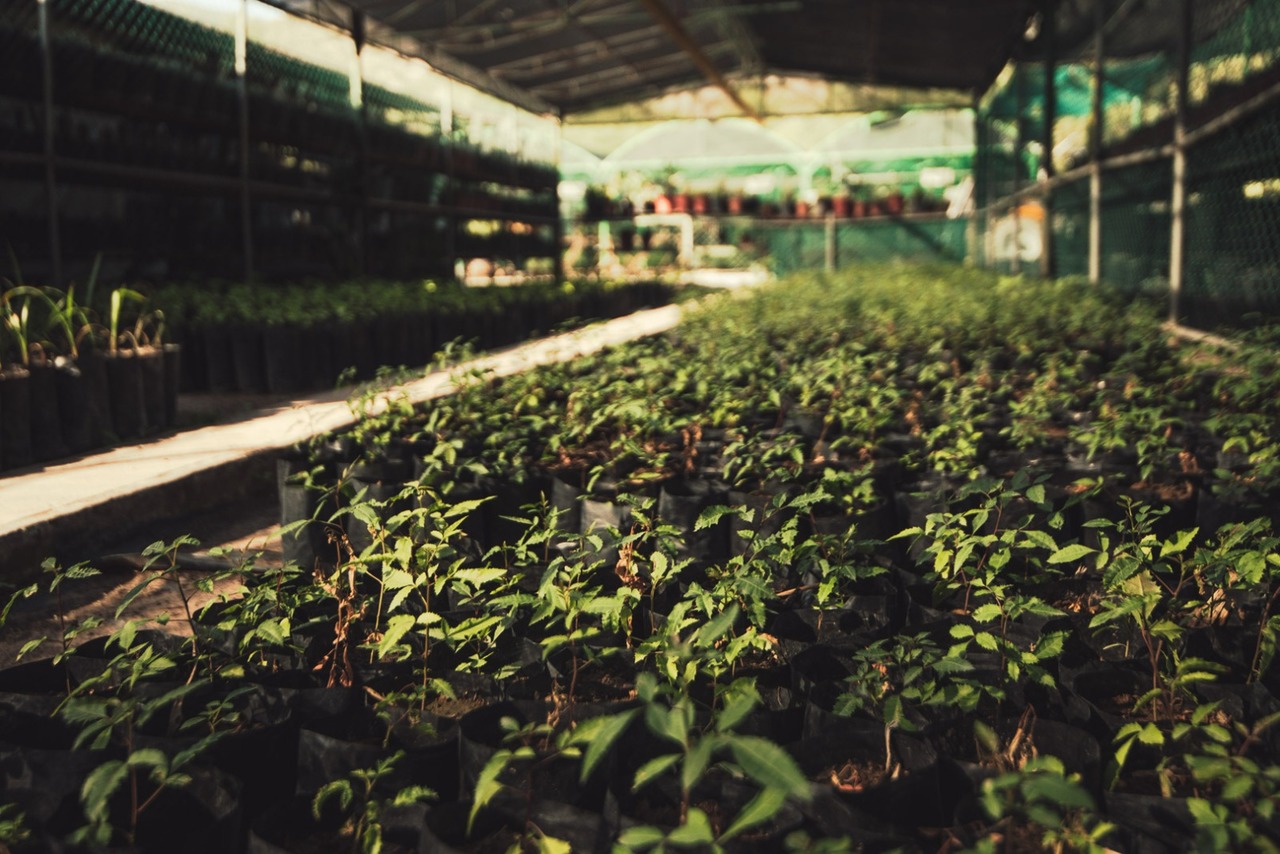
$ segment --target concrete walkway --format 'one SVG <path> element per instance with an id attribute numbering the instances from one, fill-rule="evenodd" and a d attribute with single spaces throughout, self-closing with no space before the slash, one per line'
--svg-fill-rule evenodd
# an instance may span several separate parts
<path id="1" fill-rule="evenodd" d="M 280 450 L 311 437 L 350 426 L 355 420 L 346 390 L 295 401 L 233 421 L 185 431 L 144 443 L 121 446 L 72 461 L 0 476 L 0 580 L 16 580 L 33 572 L 47 556 L 55 556 L 65 562 L 90 557 L 95 544 L 133 534 L 158 521 L 175 519 L 223 504 L 231 504 L 257 490 L 275 489 L 273 459 Z M 380 400 L 405 397 L 416 404 L 446 395 L 454 388 L 455 378 L 478 370 L 496 376 L 511 375 L 533 367 L 566 360 L 671 329 L 682 315 L 679 306 L 667 306 L 588 326 L 579 330 L 521 344 L 387 390 Z"/>

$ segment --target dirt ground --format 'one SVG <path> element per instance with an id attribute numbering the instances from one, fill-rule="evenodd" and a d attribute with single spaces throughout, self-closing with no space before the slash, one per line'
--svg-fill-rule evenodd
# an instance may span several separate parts
<path id="1" fill-rule="evenodd" d="M 61 609 L 69 625 L 96 614 L 103 622 L 98 628 L 77 637 L 77 642 L 112 633 L 124 620 L 169 615 L 167 631 L 190 633 L 176 582 L 169 580 L 152 582 L 117 621 L 116 609 L 134 587 L 157 572 L 145 569 L 147 560 L 141 552 L 156 539 L 170 542 L 183 534 L 199 540 L 199 546 L 181 550 L 181 583 L 188 592 L 213 571 L 249 560 L 252 567 L 280 566 L 281 558 L 277 505 L 273 494 L 252 505 L 221 509 L 185 518 L 148 532 L 147 538 L 106 543 L 98 553 L 103 557 L 90 561 L 101 573 L 88 579 L 68 580 L 60 587 L 60 598 L 44 592 L 16 602 L 0 632 L 0 667 L 11 664 L 25 643 L 41 636 L 49 639 L 28 657 L 43 658 L 55 653 L 60 632 L 58 614 Z M 192 601 L 197 606 L 220 594 L 234 591 L 238 583 L 233 579 L 220 582 L 213 593 L 197 593 Z M 226 556 L 209 556 L 216 547 L 227 551 Z M 40 578 L 42 592 L 47 586 L 48 576 Z"/>

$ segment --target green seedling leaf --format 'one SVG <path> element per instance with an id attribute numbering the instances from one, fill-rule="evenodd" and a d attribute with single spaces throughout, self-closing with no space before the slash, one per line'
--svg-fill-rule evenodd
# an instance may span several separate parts
<path id="1" fill-rule="evenodd" d="M 618 842 L 624 849 L 641 850 L 651 848 L 660 844 L 664 838 L 664 833 L 658 828 L 646 825 L 628 828 L 618 835 Z"/>
<path id="2" fill-rule="evenodd" d="M 501 790 L 502 786 L 498 778 L 506 767 L 513 755 L 510 750 L 503 749 L 495 752 L 482 769 L 476 782 L 473 803 L 468 816 L 467 831 L 469 835 L 475 819 L 481 809 Z"/>
<path id="3" fill-rule="evenodd" d="M 704 811 L 695 807 L 689 809 L 686 822 L 667 835 L 666 841 L 680 847 L 691 847 L 707 845 L 714 841 L 714 833 L 708 817 Z"/>
<path id="4" fill-rule="evenodd" d="M 594 718 L 580 724 L 574 732 L 574 741 L 587 744 L 581 767 L 580 779 L 583 783 L 591 776 L 598 764 L 602 761 L 639 713 L 639 709 L 632 709 L 616 715 Z"/>
<path id="5" fill-rule="evenodd" d="M 668 754 L 648 761 L 636 772 L 632 786 L 633 791 L 638 791 L 674 766 L 682 758 L 681 754 Z"/>
<path id="6" fill-rule="evenodd" d="M 798 800 L 807 801 L 810 797 L 810 785 L 795 760 L 774 742 L 755 736 L 734 736 L 729 743 L 729 748 L 734 760 L 748 776 L 764 787 L 778 788 L 789 796 Z"/>
<path id="7" fill-rule="evenodd" d="M 727 830 L 720 837 L 721 841 L 730 839 L 748 829 L 763 823 L 774 817 L 785 802 L 786 794 L 783 790 L 775 788 L 766 788 L 761 791 L 741 810 Z"/>
<path id="8" fill-rule="evenodd" d="M 1095 550 L 1082 544 L 1072 544 L 1058 550 L 1051 554 L 1047 560 L 1048 564 L 1056 564 L 1076 562 L 1093 553 Z"/>

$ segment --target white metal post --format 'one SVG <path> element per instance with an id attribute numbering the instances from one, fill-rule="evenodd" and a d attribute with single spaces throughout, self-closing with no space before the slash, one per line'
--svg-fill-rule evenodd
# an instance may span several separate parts
<path id="1" fill-rule="evenodd" d="M 1099 284 L 1102 274 L 1102 228 L 1101 224 L 1102 204 L 1102 172 L 1101 153 L 1103 138 L 1104 104 L 1104 70 L 1105 44 L 1104 31 L 1105 15 L 1103 3 L 1097 3 L 1095 19 L 1094 69 L 1090 131 L 1090 170 L 1089 237 L 1088 276 L 1090 283 Z"/>
<path id="2" fill-rule="evenodd" d="M 1187 155 L 1186 124 L 1193 11 L 1191 0 L 1180 0 L 1181 20 L 1179 30 L 1177 55 L 1178 59 L 1175 94 L 1174 133 L 1174 147 L 1172 159 L 1171 230 L 1169 282 L 1169 322 L 1178 323 L 1185 273 L 1185 258 Z"/>

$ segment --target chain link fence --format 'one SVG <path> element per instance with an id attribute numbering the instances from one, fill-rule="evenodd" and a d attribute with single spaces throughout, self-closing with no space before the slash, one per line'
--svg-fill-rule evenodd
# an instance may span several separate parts
<path id="1" fill-rule="evenodd" d="M 975 262 L 1002 270 L 1038 269 L 1058 275 L 1087 276 L 1125 293 L 1168 298 L 1172 320 L 1202 328 L 1248 326 L 1280 315 L 1280 0 L 1175 0 L 1159 4 L 1103 0 L 1050 4 L 1030 32 L 1023 51 L 981 101 L 976 120 L 975 194 L 977 238 L 970 247 Z"/>

